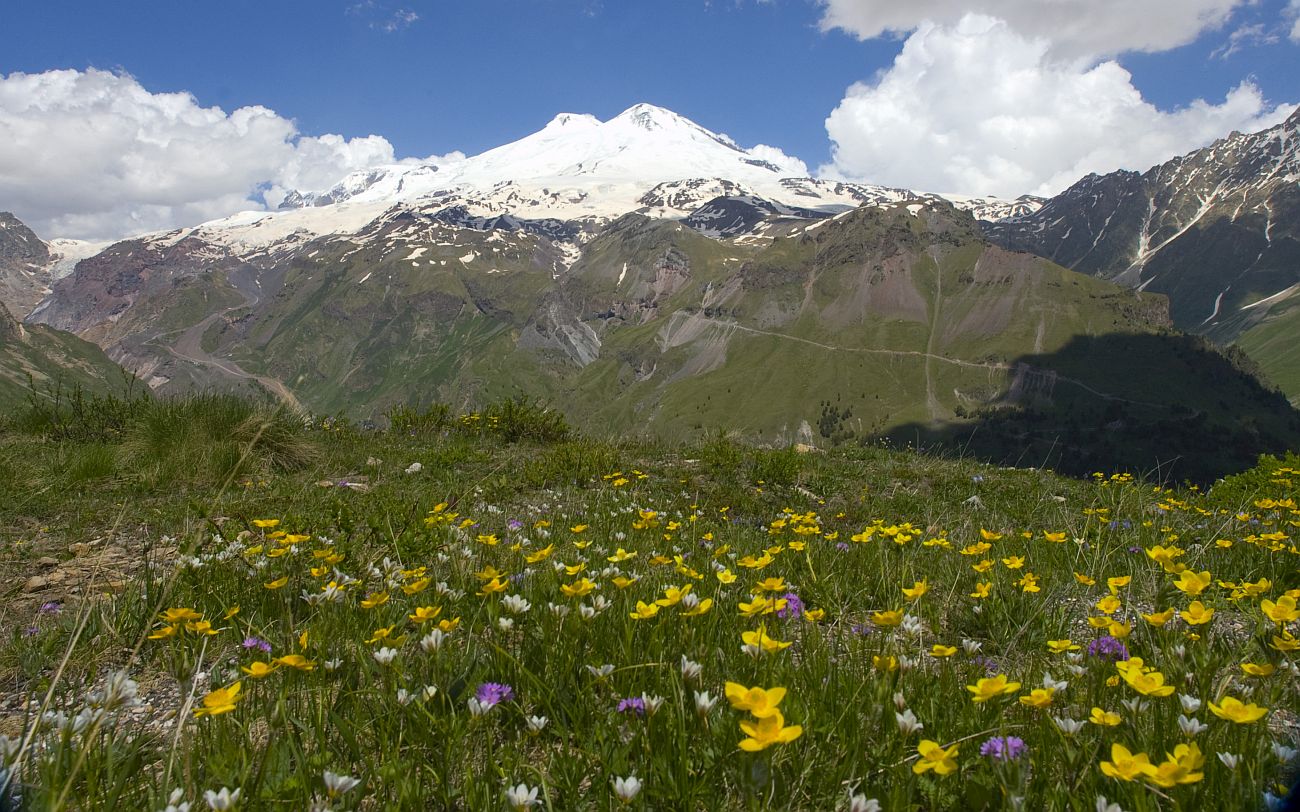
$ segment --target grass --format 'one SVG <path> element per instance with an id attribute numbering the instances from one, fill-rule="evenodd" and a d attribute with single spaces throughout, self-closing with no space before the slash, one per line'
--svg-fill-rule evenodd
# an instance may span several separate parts
<path id="1" fill-rule="evenodd" d="M 717 434 L 691 446 L 585 440 L 537 405 L 521 400 L 466 417 L 435 406 L 393 412 L 398 431 L 359 431 L 343 420 L 295 422 L 255 404 L 205 396 L 143 405 L 115 437 L 59 439 L 16 420 L 0 439 L 0 560 L 13 574 L 30 571 L 39 557 L 108 535 L 136 554 L 127 589 L 94 581 L 56 607 L 14 595 L 0 619 L 0 687 L 31 702 L 3 719 L 11 787 L 32 808 L 164 808 L 171 797 L 204 807 L 204 793 L 238 789 L 240 809 L 508 809 L 507 789 L 525 785 L 517 803 L 553 809 L 616 809 L 637 777 L 632 809 L 834 809 L 875 798 L 887 809 L 1093 809 L 1099 795 L 1130 810 L 1255 809 L 1294 775 L 1284 746 L 1296 746 L 1297 673 L 1285 593 L 1295 594 L 1300 458 L 1271 459 L 1208 490 L 1166 490 L 1122 474 L 1083 480 L 858 446 L 817 453 L 745 447 Z M 785 689 L 771 745 L 752 753 L 741 746 L 760 719 L 728 685 Z M 1151 690 L 1155 677 L 1133 670 L 1131 684 L 1093 642 L 1115 636 L 1174 691 Z M 1130 781 L 1106 775 L 1102 763 L 1124 765 L 1116 744 L 1147 755 L 1163 772 L 1134 768 Z M 1211 712 L 1232 697 L 1268 710 L 1262 718 L 1238 723 Z M 1001 673 L 1021 686 L 978 704 L 968 687 Z M 981 754 L 1016 736 L 1027 752 L 1009 760 Z M 356 787 L 328 789 L 324 772 L 357 778 Z M 1143 617 L 1174 609 L 1163 627 Z M 948 764 L 924 740 L 954 751 Z M 1196 602 L 1215 611 L 1196 625 Z M 1114 726 L 1086 721 L 1113 712 Z"/>

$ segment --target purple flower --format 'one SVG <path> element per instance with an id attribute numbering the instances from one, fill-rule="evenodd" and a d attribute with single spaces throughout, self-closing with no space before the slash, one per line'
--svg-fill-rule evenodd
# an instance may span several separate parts
<path id="1" fill-rule="evenodd" d="M 38 613 L 44 615 L 55 615 L 60 613 L 62 607 L 60 602 L 54 601 L 43 603 L 39 608 Z"/>
<path id="2" fill-rule="evenodd" d="M 848 544 L 844 542 L 838 542 L 836 545 L 836 549 L 842 552 L 847 552 L 850 548 Z"/>
<path id="3" fill-rule="evenodd" d="M 258 649 L 265 653 L 270 653 L 273 647 L 266 641 L 256 637 L 250 636 L 243 640 L 242 647 L 246 649 Z"/>
<path id="4" fill-rule="evenodd" d="M 513 531 L 521 529 L 523 526 L 523 522 L 517 519 L 510 519 L 507 524 L 509 529 Z"/>
<path id="5" fill-rule="evenodd" d="M 618 713 L 628 713 L 643 717 L 645 714 L 645 701 L 640 697 L 631 697 L 620 700 L 617 707 Z"/>
<path id="6" fill-rule="evenodd" d="M 489 707 L 512 699 L 514 694 L 511 686 L 499 683 L 488 682 L 480 685 L 476 692 L 476 698 L 481 704 Z"/>
<path id="7" fill-rule="evenodd" d="M 1026 752 L 1027 748 L 1023 740 L 1017 736 L 999 737 L 994 736 L 987 740 L 981 745 L 980 754 L 998 761 L 1010 761 L 1018 758 Z"/>
<path id="8" fill-rule="evenodd" d="M 788 592 L 781 597 L 786 601 L 786 605 L 776 613 L 778 617 L 782 619 L 802 617 L 804 610 L 804 604 L 795 592 Z"/>
<path id="9" fill-rule="evenodd" d="M 992 658 L 982 655 L 971 658 L 973 663 L 985 669 L 986 673 L 992 675 L 1000 673 L 1001 667 L 997 661 Z"/>
<path id="10" fill-rule="evenodd" d="M 1111 636 L 1103 636 L 1092 641 L 1088 647 L 1088 655 L 1112 661 L 1121 661 L 1129 659 L 1129 654 L 1124 644 L 1119 640 Z"/>
<path id="11" fill-rule="evenodd" d="M 26 628 L 23 632 L 23 636 L 28 637 L 34 636 L 40 633 L 40 629 L 36 626 L 31 626 Z"/>

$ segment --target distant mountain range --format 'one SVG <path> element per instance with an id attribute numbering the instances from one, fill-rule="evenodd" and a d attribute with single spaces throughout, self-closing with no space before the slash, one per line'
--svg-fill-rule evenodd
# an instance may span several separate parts
<path id="1" fill-rule="evenodd" d="M 326 192 L 289 194 L 278 211 L 247 213 L 189 228 L 125 240 L 87 256 L 68 274 L 19 223 L 0 232 L 0 291 L 20 313 L 46 285 L 51 289 L 26 318 L 91 340 L 161 393 L 211 387 L 264 391 L 297 407 L 375 420 L 392 404 L 448 400 L 459 406 L 516 394 L 544 398 L 590 430 L 670 436 L 722 428 L 764 441 L 836 441 L 883 436 L 979 448 L 986 456 L 1071 467 L 1150 467 L 1177 459 L 1184 475 L 1206 476 L 1249 461 L 1252 453 L 1300 444 L 1300 415 L 1250 375 L 1251 361 L 1180 334 L 1170 324 L 1242 344 L 1282 324 L 1295 277 L 1295 117 L 1273 135 L 1235 136 L 1210 149 L 1179 181 L 1166 169 L 1086 179 L 1054 199 L 952 199 L 905 190 L 808 178 L 774 150 L 747 150 L 669 111 L 641 104 L 606 122 L 567 113 L 518 142 L 452 164 L 384 167 L 351 175 Z M 1262 238 L 1260 258 L 1215 276 L 1212 261 L 1178 261 L 1181 242 L 1226 218 L 1237 243 Z M 1202 282 L 1176 281 L 1181 276 L 1218 283 L 1220 314 L 1194 325 Z M 1283 382 L 1290 344 L 1260 363 Z M 1205 431 L 1230 432 L 1231 448 L 1204 448 Z M 1221 208 L 1231 182 L 1241 209 Z"/>

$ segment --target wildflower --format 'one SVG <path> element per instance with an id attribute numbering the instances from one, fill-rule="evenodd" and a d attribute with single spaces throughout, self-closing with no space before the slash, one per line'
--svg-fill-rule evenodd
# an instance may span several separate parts
<path id="1" fill-rule="evenodd" d="M 896 720 L 899 730 L 902 735 L 907 736 L 920 731 L 924 728 L 924 724 L 918 719 L 912 710 L 909 708 L 895 714 Z"/>
<path id="2" fill-rule="evenodd" d="M 1204 775 L 1198 771 L 1203 766 L 1204 758 L 1195 742 L 1188 744 L 1178 744 L 1173 753 L 1166 753 L 1167 759 L 1148 774 L 1147 780 L 1163 788 L 1170 788 L 1179 784 L 1195 783 L 1203 779 Z"/>
<path id="3" fill-rule="evenodd" d="M 240 680 L 223 688 L 216 689 L 206 694 L 202 699 L 203 707 L 195 710 L 195 717 L 219 715 L 233 711 L 239 698 L 242 687 Z"/>
<path id="4" fill-rule="evenodd" d="M 591 675 L 599 679 L 603 679 L 609 676 L 615 670 L 615 666 L 611 664 L 606 664 L 598 667 L 587 665 L 585 667 Z"/>
<path id="5" fill-rule="evenodd" d="M 972 700 L 977 703 L 983 703 L 1001 695 L 1012 694 L 1019 690 L 1021 683 L 1009 681 L 1005 674 L 1000 674 L 991 678 L 981 678 L 973 685 L 966 686 L 968 691 L 973 695 Z"/>
<path id="6" fill-rule="evenodd" d="M 717 703 L 719 698 L 711 696 L 707 691 L 694 691 L 694 704 L 696 713 L 702 717 L 706 717 Z"/>
<path id="7" fill-rule="evenodd" d="M 739 683 L 731 682 L 725 682 L 725 694 L 729 702 L 735 709 L 749 712 L 758 719 L 778 713 L 777 707 L 786 694 L 786 689 L 779 687 L 764 689 L 760 687 L 747 688 Z"/>
<path id="8" fill-rule="evenodd" d="M 696 595 L 692 593 L 685 596 L 680 603 L 683 608 L 681 615 L 684 617 L 695 617 L 700 616 L 706 613 L 712 608 L 714 601 L 710 598 L 701 599 Z"/>
<path id="9" fill-rule="evenodd" d="M 1103 636 L 1092 641 L 1088 647 L 1088 655 L 1113 661 L 1120 661 L 1129 659 L 1128 651 L 1121 641 L 1113 637 Z"/>
<path id="10" fill-rule="evenodd" d="M 372 656 L 380 665 L 389 666 L 397 656 L 398 650 L 391 648 L 385 646 L 380 648 L 374 652 Z"/>
<path id="11" fill-rule="evenodd" d="M 638 795 L 642 787 L 641 783 L 635 775 L 631 775 L 625 778 L 617 777 L 613 780 L 613 790 L 617 798 L 624 804 L 630 804 L 634 798 Z"/>
<path id="12" fill-rule="evenodd" d="M 899 668 L 899 662 L 897 658 L 892 655 L 873 655 L 872 659 L 873 667 L 877 670 L 887 672 L 891 672 Z"/>
<path id="13" fill-rule="evenodd" d="M 175 625 L 200 620 L 203 616 L 192 609 L 184 607 L 178 608 L 170 608 L 161 613 L 160 617 L 166 623 L 170 625 Z"/>
<path id="14" fill-rule="evenodd" d="M 939 658 L 945 658 L 950 657 L 956 654 L 957 648 L 952 646 L 948 646 L 937 643 L 933 645 L 930 653 L 932 657 Z"/>
<path id="15" fill-rule="evenodd" d="M 207 805 L 210 810 L 218 811 L 229 810 L 234 808 L 238 802 L 241 792 L 239 788 L 232 790 L 224 787 L 219 791 L 215 792 L 211 790 L 205 791 L 204 798 Z"/>
<path id="16" fill-rule="evenodd" d="M 928 590 L 928 579 L 926 580 L 916 581 L 911 588 L 903 587 L 902 592 L 907 599 L 913 601 L 919 600 Z"/>
<path id="17" fill-rule="evenodd" d="M 1255 722 L 1267 715 L 1268 710 L 1253 703 L 1246 704 L 1231 696 L 1225 696 L 1219 705 L 1209 701 L 1208 707 L 1217 717 L 1239 724 L 1247 724 Z"/>
<path id="18" fill-rule="evenodd" d="M 1180 728 L 1184 734 L 1190 737 L 1197 735 L 1209 729 L 1209 726 L 1193 718 L 1180 714 L 1177 721 Z"/>
<path id="19" fill-rule="evenodd" d="M 1289 623 L 1300 619 L 1300 611 L 1297 607 L 1297 599 L 1290 595 L 1283 595 L 1276 602 L 1266 599 L 1261 602 L 1261 609 L 1267 618 L 1275 622 L 1281 624 Z"/>
<path id="20" fill-rule="evenodd" d="M 561 592 L 568 597 L 584 597 L 596 588 L 596 584 L 585 577 L 583 577 L 572 583 L 561 585 Z"/>
<path id="21" fill-rule="evenodd" d="M 660 612 L 660 606 L 657 602 L 648 604 L 638 599 L 635 611 L 628 613 L 633 619 L 642 620 L 655 617 Z"/>
<path id="22" fill-rule="evenodd" d="M 370 594 L 359 603 L 362 609 L 371 609 L 387 603 L 390 598 L 390 593 L 386 591 L 379 592 Z"/>
<path id="23" fill-rule="evenodd" d="M 323 779 L 325 784 L 327 795 L 331 798 L 336 798 L 352 790 L 361 783 L 360 779 L 342 774 L 336 773 L 326 770 L 323 774 Z"/>
<path id="24" fill-rule="evenodd" d="M 912 769 L 915 774 L 922 774 L 932 769 L 937 775 L 944 776 L 955 772 L 957 768 L 955 757 L 959 749 L 957 745 L 945 749 L 937 742 L 926 739 L 918 743 L 917 750 L 920 757 L 913 765 Z"/>
<path id="25" fill-rule="evenodd" d="M 1053 653 L 1059 654 L 1071 651 L 1076 651 L 1080 650 L 1080 646 L 1074 643 L 1069 638 L 1058 640 L 1051 640 L 1047 641 L 1048 649 Z"/>
<path id="26" fill-rule="evenodd" d="M 530 602 L 520 596 L 514 595 L 509 595 L 502 599 L 502 603 L 505 609 L 514 614 L 521 614 L 527 612 L 531 607 Z"/>
<path id="27" fill-rule="evenodd" d="M 276 669 L 275 664 L 259 661 L 255 661 L 246 666 L 241 667 L 242 671 L 249 676 L 255 678 L 263 678 L 273 673 Z"/>
<path id="28" fill-rule="evenodd" d="M 277 666 L 283 666 L 303 671 L 310 671 L 314 669 L 316 664 L 312 661 L 299 654 L 290 654 L 273 659 L 272 663 Z"/>
<path id="29" fill-rule="evenodd" d="M 1051 705 L 1055 691 L 1050 688 L 1033 689 L 1028 695 L 1019 697 L 1019 702 L 1024 705 L 1037 708 L 1044 708 Z"/>
<path id="30" fill-rule="evenodd" d="M 992 587 L 992 582 L 977 582 L 975 586 L 975 591 L 970 593 L 969 592 L 969 597 L 976 599 L 983 599 L 990 596 Z"/>
<path id="31" fill-rule="evenodd" d="M 530 716 L 525 719 L 527 729 L 529 734 L 534 736 L 538 735 L 544 730 L 548 723 L 548 718 L 544 716 Z"/>
<path id="32" fill-rule="evenodd" d="M 1027 751 L 1025 743 L 1021 738 L 1014 736 L 999 737 L 995 736 L 985 741 L 980 748 L 980 754 L 996 761 L 1009 761 L 1017 759 Z"/>
<path id="33" fill-rule="evenodd" d="M 644 700 L 640 697 L 631 697 L 619 701 L 617 708 L 617 713 L 627 713 L 635 715 L 639 717 L 644 717 L 646 712 L 646 708 Z"/>
<path id="34" fill-rule="evenodd" d="M 1145 666 L 1141 657 L 1133 657 L 1125 661 L 1116 662 L 1116 667 L 1124 681 L 1135 690 L 1145 696 L 1163 697 L 1171 695 L 1174 691 L 1174 687 L 1170 685 L 1165 685 L 1165 676 L 1160 672 Z"/>
<path id="35" fill-rule="evenodd" d="M 1066 717 L 1051 717 L 1053 722 L 1060 731 L 1068 736 L 1072 736 L 1080 732 L 1086 724 L 1081 720 L 1076 720 Z"/>
<path id="36" fill-rule="evenodd" d="M 805 613 L 805 609 L 803 601 L 793 592 L 787 592 L 782 597 L 786 604 L 777 612 L 777 617 L 781 619 L 795 618 L 802 617 Z"/>
<path id="37" fill-rule="evenodd" d="M 1242 670 L 1247 676 L 1264 677 L 1271 676 L 1276 670 L 1276 666 L 1269 663 L 1259 664 L 1249 662 L 1240 664 Z"/>
<path id="38" fill-rule="evenodd" d="M 488 682 L 480 685 L 476 691 L 475 697 L 483 706 L 490 707 L 512 699 L 514 694 L 512 687 L 507 684 Z"/>
<path id="39" fill-rule="evenodd" d="M 1187 609 L 1179 612 L 1179 616 L 1190 625 L 1202 625 L 1207 623 L 1211 620 L 1215 610 L 1205 606 L 1201 601 L 1197 600 L 1192 602 Z"/>
<path id="40" fill-rule="evenodd" d="M 690 660 L 683 654 L 680 663 L 680 669 L 683 679 L 687 681 L 693 681 L 699 678 L 702 672 L 703 666 L 699 663 Z"/>
<path id="41" fill-rule="evenodd" d="M 408 614 L 408 618 L 415 623 L 419 624 L 436 619 L 441 613 L 441 607 L 431 606 L 422 606 L 415 609 L 413 613 Z"/>
<path id="42" fill-rule="evenodd" d="M 1171 607 L 1161 612 L 1149 613 L 1142 613 L 1141 617 L 1151 625 L 1158 628 L 1164 626 L 1173 618 L 1175 610 Z"/>
<path id="43" fill-rule="evenodd" d="M 513 787 L 507 786 L 505 794 L 508 804 L 514 812 L 525 812 L 537 804 L 538 788 L 534 787 L 530 788 L 524 782 Z"/>
<path id="44" fill-rule="evenodd" d="M 741 722 L 740 727 L 747 737 L 739 742 L 740 748 L 749 752 L 757 752 L 773 745 L 788 743 L 798 738 L 802 733 L 802 726 L 787 726 L 781 713 L 773 707 L 770 714 L 758 718 L 753 722 Z"/>
<path id="45" fill-rule="evenodd" d="M 869 799 L 863 794 L 853 794 L 850 789 L 850 797 L 848 807 L 848 812 L 881 812 L 881 806 L 877 799 Z"/>
<path id="46" fill-rule="evenodd" d="M 1119 714 L 1093 706 L 1089 720 L 1093 724 L 1105 727 L 1113 727 L 1119 725 L 1122 720 Z"/>
<path id="47" fill-rule="evenodd" d="M 1111 762 L 1102 761 L 1100 765 L 1103 774 L 1109 777 L 1115 778 L 1128 782 L 1150 775 L 1155 769 L 1150 763 L 1149 756 L 1144 753 L 1134 754 L 1121 744 L 1113 743 L 1111 747 Z"/>
<path id="48" fill-rule="evenodd" d="M 766 633 L 765 625 L 761 625 L 757 631 L 742 632 L 742 638 L 746 646 L 764 653 L 773 653 L 789 647 L 792 642 L 776 640 Z"/>
<path id="49" fill-rule="evenodd" d="M 1185 694 L 1179 694 L 1178 698 L 1183 711 L 1188 714 L 1194 713 L 1199 710 L 1202 704 L 1201 699 Z"/>

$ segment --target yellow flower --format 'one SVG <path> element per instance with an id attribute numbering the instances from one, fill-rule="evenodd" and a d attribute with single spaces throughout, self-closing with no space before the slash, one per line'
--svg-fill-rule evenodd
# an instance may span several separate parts
<path id="1" fill-rule="evenodd" d="M 408 596 L 416 594 L 424 590 L 431 584 L 431 578 L 421 578 L 411 583 L 402 585 L 401 590 Z"/>
<path id="2" fill-rule="evenodd" d="M 1002 559 L 1002 563 L 1009 569 L 1013 570 L 1023 568 L 1025 561 L 1024 557 L 1010 556 L 1010 557 Z"/>
<path id="3" fill-rule="evenodd" d="M 280 524 L 280 519 L 256 519 L 252 522 L 255 527 L 262 529 L 269 529 L 274 528 Z"/>
<path id="4" fill-rule="evenodd" d="M 1130 635 L 1131 631 L 1129 624 L 1112 621 L 1107 627 L 1109 635 L 1122 640 L 1126 638 Z"/>
<path id="5" fill-rule="evenodd" d="M 506 573 L 497 570 L 494 566 L 488 565 L 481 570 L 474 573 L 475 577 L 482 581 L 489 581 L 505 577 Z"/>
<path id="6" fill-rule="evenodd" d="M 729 584 L 734 582 L 738 577 L 729 570 L 731 569 L 725 569 L 716 573 L 717 580 L 723 584 Z"/>
<path id="7" fill-rule="evenodd" d="M 483 584 L 476 595 L 480 597 L 487 597 L 493 594 L 503 592 L 508 588 L 508 583 L 503 581 L 499 578 L 494 577 L 489 581 Z"/>
<path id="8" fill-rule="evenodd" d="M 612 563 L 619 563 L 628 560 L 637 556 L 638 552 L 629 552 L 619 546 L 615 554 L 608 556 L 607 560 Z"/>
<path id="9" fill-rule="evenodd" d="M 932 647 L 930 654 L 936 658 L 943 658 L 950 657 L 956 654 L 957 648 L 953 646 L 948 646 L 936 643 Z"/>
<path id="10" fill-rule="evenodd" d="M 637 600 L 636 611 L 629 613 L 632 618 L 639 620 L 652 618 L 658 614 L 660 607 L 658 603 L 654 603 L 646 604 L 644 601 Z"/>
<path id="11" fill-rule="evenodd" d="M 1128 660 L 1116 662 L 1116 667 L 1127 684 L 1135 690 L 1144 695 L 1158 697 L 1170 696 L 1175 691 L 1174 686 L 1164 684 L 1164 675 L 1160 672 L 1145 666 L 1141 657 L 1133 657 Z"/>
<path id="12" fill-rule="evenodd" d="M 1196 771 L 1203 766 L 1204 758 L 1195 742 L 1188 744 L 1179 744 L 1172 753 L 1167 753 L 1167 759 L 1147 775 L 1147 781 L 1164 788 L 1170 788 L 1176 785 L 1194 783 L 1203 779 L 1204 774 Z"/>
<path id="13" fill-rule="evenodd" d="M 582 597 L 588 594 L 595 589 L 595 584 L 587 578 L 583 577 L 570 584 L 561 584 L 561 590 L 564 595 L 571 598 L 576 597 Z"/>
<path id="14" fill-rule="evenodd" d="M 1035 574 L 1028 572 L 1021 578 L 1017 581 L 1017 585 L 1021 587 L 1023 592 L 1028 593 L 1034 593 L 1039 592 L 1042 590 L 1038 585 L 1038 580 Z"/>
<path id="15" fill-rule="evenodd" d="M 1271 663 L 1258 664 L 1250 662 L 1241 663 L 1241 669 L 1246 675 L 1260 677 L 1266 677 L 1270 676 L 1276 671 L 1276 667 Z"/>
<path id="16" fill-rule="evenodd" d="M 1052 532 L 1044 531 L 1044 536 L 1046 540 L 1056 543 L 1063 543 L 1066 539 L 1067 534 L 1063 531 L 1057 532 Z"/>
<path id="17" fill-rule="evenodd" d="M 980 599 L 986 598 L 991 594 L 992 582 L 977 582 L 975 586 L 975 591 L 969 594 L 971 598 Z"/>
<path id="18" fill-rule="evenodd" d="M 390 598 L 390 593 L 384 590 L 383 592 L 373 593 L 360 601 L 361 608 L 366 609 L 374 608 L 387 603 Z"/>
<path id="19" fill-rule="evenodd" d="M 748 688 L 739 683 L 727 681 L 724 686 L 724 693 L 733 708 L 742 711 L 747 711 L 757 718 L 763 718 L 778 713 L 777 707 L 783 699 L 787 692 L 785 688 L 777 687 L 766 689 L 759 687 Z"/>
<path id="20" fill-rule="evenodd" d="M 197 635 L 215 635 L 219 632 L 211 627 L 211 622 L 204 620 L 188 623 L 184 626 L 188 631 Z"/>
<path id="21" fill-rule="evenodd" d="M 917 600 L 923 596 L 928 590 L 928 580 L 916 581 L 911 588 L 903 587 L 902 590 L 904 596 L 913 601 Z"/>
<path id="22" fill-rule="evenodd" d="M 1283 595 L 1276 602 L 1266 599 L 1261 602 L 1261 608 L 1264 614 L 1271 620 L 1280 624 L 1292 622 L 1300 618 L 1300 609 L 1297 609 L 1297 601 L 1295 597 L 1288 595 Z"/>
<path id="23" fill-rule="evenodd" d="M 955 757 L 958 751 L 958 745 L 945 749 L 937 742 L 923 738 L 918 744 L 917 751 L 920 757 L 913 765 L 912 769 L 915 774 L 922 774 L 932 769 L 937 775 L 944 776 L 955 772 L 957 768 Z"/>
<path id="24" fill-rule="evenodd" d="M 1086 586 L 1090 586 L 1095 585 L 1096 581 L 1092 578 L 1086 575 L 1074 571 L 1073 575 L 1078 582 Z"/>
<path id="25" fill-rule="evenodd" d="M 223 620 L 227 620 L 237 615 L 240 611 L 240 607 L 238 604 L 227 609 L 223 615 Z"/>
<path id="26" fill-rule="evenodd" d="M 264 583 L 264 588 L 271 590 L 279 589 L 287 585 L 289 578 L 286 576 L 269 582 Z"/>
<path id="27" fill-rule="evenodd" d="M 1118 576 L 1108 578 L 1107 581 L 1108 588 L 1113 596 L 1117 593 L 1118 589 L 1128 585 L 1131 581 L 1131 576 Z"/>
<path id="28" fill-rule="evenodd" d="M 1047 646 L 1052 653 L 1059 654 L 1067 652 L 1080 650 L 1080 645 L 1072 643 L 1072 639 L 1051 640 L 1047 641 Z"/>
<path id="29" fill-rule="evenodd" d="M 789 647 L 793 643 L 779 641 L 767 635 L 764 625 L 757 630 L 748 632 L 742 632 L 742 640 L 747 645 L 756 647 L 767 653 L 772 653 Z"/>
<path id="30" fill-rule="evenodd" d="M 803 613 L 803 617 L 810 622 L 820 622 L 825 616 L 825 610 L 820 608 L 815 609 L 806 609 Z"/>
<path id="31" fill-rule="evenodd" d="M 1273 636 L 1271 639 L 1271 646 L 1276 650 L 1282 652 L 1292 652 L 1300 649 L 1300 641 L 1289 632 L 1283 629 L 1281 636 Z"/>
<path id="32" fill-rule="evenodd" d="M 441 607 L 433 606 L 425 606 L 421 607 L 417 607 L 414 612 L 408 615 L 409 619 L 418 624 L 436 619 L 442 611 Z"/>
<path id="33" fill-rule="evenodd" d="M 977 703 L 984 703 L 998 696 L 1015 693 L 1021 687 L 1021 683 L 1008 680 L 1005 674 L 1000 674 L 995 677 L 978 679 L 975 685 L 967 685 L 967 690 L 971 692 L 973 701 Z"/>
<path id="34" fill-rule="evenodd" d="M 613 584 L 620 589 L 624 589 L 637 582 L 637 579 L 622 575 L 611 578 Z"/>
<path id="35" fill-rule="evenodd" d="M 1096 603 L 1095 609 L 1103 613 L 1109 615 L 1113 613 L 1122 607 L 1122 602 L 1114 595 L 1108 594 Z"/>
<path id="36" fill-rule="evenodd" d="M 275 664 L 259 661 L 253 661 L 250 665 L 241 667 L 242 671 L 249 676 L 255 678 L 263 678 L 273 673 L 276 669 Z"/>
<path id="37" fill-rule="evenodd" d="M 1040 688 L 1032 690 L 1030 694 L 1019 697 L 1019 702 L 1024 705 L 1037 708 L 1045 708 L 1052 704 L 1055 689 L 1049 688 Z"/>
<path id="38" fill-rule="evenodd" d="M 1184 593 L 1194 596 L 1201 594 L 1211 583 L 1211 573 L 1207 571 L 1197 573 L 1189 568 L 1180 573 L 1178 579 L 1174 581 L 1174 586 Z"/>
<path id="39" fill-rule="evenodd" d="M 739 747 L 748 752 L 757 752 L 773 745 L 788 743 L 798 738 L 802 733 L 802 727 L 797 725 L 786 726 L 782 714 L 774 710 L 771 715 L 759 718 L 753 722 L 740 722 L 740 729 L 747 737 L 739 742 Z"/>
<path id="40" fill-rule="evenodd" d="M 1270 711 L 1253 703 L 1245 704 L 1232 696 L 1225 696 L 1219 705 L 1209 701 L 1208 706 L 1212 713 L 1221 718 L 1240 724 L 1247 724 L 1255 722 L 1265 716 Z"/>
<path id="41" fill-rule="evenodd" d="M 874 612 L 871 616 L 871 620 L 874 625 L 882 627 L 893 627 L 901 624 L 904 614 L 901 610 L 893 610 L 891 611 L 882 611 Z"/>
<path id="42" fill-rule="evenodd" d="M 195 710 L 195 717 L 220 715 L 234 710 L 239 697 L 243 682 L 238 681 L 229 686 L 213 690 L 204 696 L 202 701 L 203 707 Z"/>
<path id="43" fill-rule="evenodd" d="M 1190 625 L 1202 625 L 1207 623 L 1211 620 L 1215 610 L 1205 607 L 1201 601 L 1197 600 L 1192 602 L 1187 609 L 1179 612 L 1179 616 Z"/>
<path id="44" fill-rule="evenodd" d="M 787 600 L 783 598 L 775 599 L 761 596 L 757 596 L 750 602 L 740 602 L 738 606 L 742 615 L 748 617 L 775 613 L 786 606 Z"/>
<path id="45" fill-rule="evenodd" d="M 179 625 L 164 625 L 148 635 L 148 639 L 155 640 L 165 639 L 176 635 L 180 628 Z"/>
<path id="46" fill-rule="evenodd" d="M 274 665 L 292 668 L 303 671 L 312 671 L 315 667 L 315 663 L 302 655 L 298 654 L 288 654 L 271 660 Z"/>
<path id="47" fill-rule="evenodd" d="M 1168 623 L 1174 616 L 1174 610 L 1172 607 L 1163 611 L 1149 614 L 1145 613 L 1140 614 L 1142 618 L 1151 625 L 1155 627 L 1162 627 Z"/>
<path id="48" fill-rule="evenodd" d="M 678 604 L 686 594 L 690 592 L 692 586 L 688 584 L 680 588 L 673 586 L 667 587 L 664 592 L 665 597 L 655 601 L 659 606 L 666 607 L 672 606 Z"/>
<path id="49" fill-rule="evenodd" d="M 972 569 L 978 573 L 985 573 L 994 566 L 995 562 L 991 559 L 984 559 L 976 564 L 972 565 Z"/>
<path id="50" fill-rule="evenodd" d="M 189 608 L 170 608 L 161 613 L 162 620 L 169 624 L 175 624 L 200 620 L 203 615 Z"/>
<path id="51" fill-rule="evenodd" d="M 991 531 L 981 528 L 980 531 L 980 535 L 983 541 L 989 542 L 999 540 L 1003 537 L 1003 534 Z"/>
<path id="52" fill-rule="evenodd" d="M 1098 707 L 1092 707 L 1089 721 L 1093 724 L 1106 727 L 1111 727 L 1118 726 L 1121 722 L 1121 717 L 1116 713 L 1104 710 Z"/>
<path id="53" fill-rule="evenodd" d="M 1150 763 L 1149 756 L 1144 753 L 1133 754 L 1127 748 L 1117 743 L 1113 743 L 1111 749 L 1111 762 L 1102 761 L 1100 766 L 1104 775 L 1126 781 L 1131 781 L 1151 775 L 1155 769 Z"/>
<path id="54" fill-rule="evenodd" d="M 873 655 L 872 659 L 873 667 L 877 670 L 887 672 L 891 672 L 897 670 L 899 666 L 897 658 L 892 655 Z"/>

